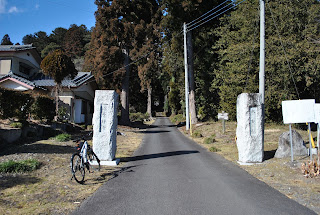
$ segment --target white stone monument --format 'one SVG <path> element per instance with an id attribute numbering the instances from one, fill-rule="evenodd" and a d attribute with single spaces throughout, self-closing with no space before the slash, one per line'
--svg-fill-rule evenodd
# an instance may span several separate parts
<path id="1" fill-rule="evenodd" d="M 254 163 L 258 163 L 263 161 L 264 150 L 263 137 L 263 107 L 261 101 L 261 94 L 257 93 L 243 93 L 238 96 L 237 101 L 237 128 L 236 132 L 237 140 L 237 145 L 239 158 L 238 162 L 241 164 Z"/>
<path id="2" fill-rule="evenodd" d="M 118 94 L 113 90 L 96 90 L 95 93 L 94 105 L 93 124 L 93 150 L 101 161 L 100 165 L 109 165 L 111 166 L 119 164 L 119 159 L 115 159 L 116 151 L 117 124 L 118 124 L 117 118 L 118 100 Z"/>

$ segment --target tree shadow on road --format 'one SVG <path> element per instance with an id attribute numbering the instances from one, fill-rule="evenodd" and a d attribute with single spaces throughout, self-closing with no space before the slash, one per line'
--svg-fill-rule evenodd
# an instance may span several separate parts
<path id="1" fill-rule="evenodd" d="M 167 133 L 171 131 L 163 130 L 148 130 L 146 131 L 139 131 L 135 133 L 143 133 L 148 134 L 151 133 L 149 134 L 163 133 Z"/>
<path id="2" fill-rule="evenodd" d="M 199 153 L 199 151 L 194 151 L 190 150 L 192 151 L 177 151 L 161 153 L 152 154 L 136 156 L 131 157 L 127 157 L 121 158 L 121 162 L 126 162 L 135 161 L 151 159 L 167 157 L 183 155 L 185 155 Z"/>

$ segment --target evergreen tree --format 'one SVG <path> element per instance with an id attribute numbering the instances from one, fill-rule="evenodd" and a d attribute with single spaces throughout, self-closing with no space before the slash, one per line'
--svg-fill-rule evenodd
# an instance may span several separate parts
<path id="1" fill-rule="evenodd" d="M 117 89 L 119 93 L 121 90 L 121 117 L 120 122 L 124 124 L 129 124 L 129 82 L 130 74 L 138 67 L 131 65 L 131 62 L 139 59 L 144 51 L 150 50 L 150 48 L 144 48 L 142 44 L 152 43 L 152 39 L 146 36 L 144 27 L 148 28 L 148 26 L 151 22 L 151 18 L 155 9 L 156 1 L 147 1 L 137 0 L 133 1 L 125 0 L 120 1 L 112 0 L 114 1 L 97 0 L 96 3 L 98 7 L 96 14 L 96 24 L 93 30 L 90 48 L 86 55 L 86 66 L 85 70 L 89 70 L 94 71 L 96 80 L 101 87 Z M 139 67 L 139 71 L 146 71 L 140 62 Z M 143 80 L 147 80 L 142 72 L 141 72 Z"/>
<path id="2" fill-rule="evenodd" d="M 1 41 L 1 45 L 13 45 L 13 43 L 12 43 L 8 34 L 5 34 Z"/>
<path id="3" fill-rule="evenodd" d="M 319 62 L 319 49 L 318 44 L 312 42 L 312 38 L 315 39 L 319 37 L 319 17 L 320 11 L 319 2 L 315 0 L 297 1 L 284 0 L 280 2 L 278 1 L 266 2 L 266 65 L 265 69 L 266 77 L 265 105 L 266 109 L 266 120 L 281 121 L 281 101 L 290 99 L 319 98 L 318 92 L 314 89 L 320 86 L 320 76 L 316 73 Z M 219 90 L 221 108 L 225 111 L 229 112 L 232 119 L 236 118 L 236 100 L 238 95 L 243 92 L 258 92 L 259 56 L 259 30 L 258 26 L 259 20 L 259 1 L 249 0 L 239 5 L 238 9 L 232 12 L 230 16 L 226 16 L 221 19 L 222 25 L 216 32 L 220 38 L 218 43 L 212 50 L 219 54 L 220 66 L 215 72 L 217 80 L 212 83 L 212 90 Z"/>
<path id="4" fill-rule="evenodd" d="M 66 28 L 58 27 L 56 28 L 55 28 L 52 32 L 49 37 L 51 41 L 60 46 L 62 46 L 64 42 L 65 34 L 66 34 L 68 30 Z"/>
<path id="5" fill-rule="evenodd" d="M 78 26 L 76 25 L 71 25 L 69 29 L 67 31 L 64 36 L 64 39 L 62 45 L 67 55 L 72 58 L 83 56 L 85 52 L 85 46 L 90 40 L 90 36 L 88 41 L 88 36 L 87 36 L 89 32 L 86 27 L 85 25 Z"/>
<path id="6" fill-rule="evenodd" d="M 40 54 L 44 48 L 50 43 L 50 40 L 46 32 L 42 31 L 40 31 L 33 34 L 33 35 L 31 34 L 24 36 L 22 40 L 23 44 L 33 44 L 33 47 L 36 47 L 37 50 Z"/>
<path id="7" fill-rule="evenodd" d="M 164 31 L 164 41 L 169 43 L 166 47 L 164 53 L 164 68 L 169 73 L 175 68 L 177 63 L 179 65 L 179 76 L 174 78 L 181 82 L 183 81 L 179 79 L 185 77 L 180 75 L 180 73 L 184 74 L 183 61 L 183 37 L 181 33 L 182 25 L 184 22 L 188 23 L 202 15 L 223 2 L 222 0 L 216 1 L 190 0 L 179 1 L 171 0 L 164 0 L 165 15 L 162 24 Z M 212 53 L 207 53 L 203 56 L 204 51 L 203 46 L 209 47 L 213 45 L 216 37 L 213 34 L 209 39 L 208 36 L 212 29 L 216 28 L 219 23 L 219 19 L 214 19 L 200 27 L 193 30 L 188 34 L 189 42 L 192 35 L 192 40 L 193 48 L 195 54 L 193 58 L 194 62 L 194 68 L 193 73 L 190 74 L 191 79 L 190 84 L 190 106 L 192 123 L 197 123 L 196 112 L 196 107 L 195 103 L 197 102 L 199 108 L 206 109 L 206 113 L 210 114 L 211 116 L 217 111 L 212 108 L 216 108 L 216 105 L 205 105 L 206 101 L 211 101 L 218 96 L 214 95 L 208 93 L 208 85 L 200 90 L 199 87 L 203 87 L 202 84 L 213 78 L 211 74 L 214 62 L 208 60 L 212 60 Z M 176 56 L 176 61 L 170 62 L 170 57 L 174 53 Z M 181 95 L 184 95 L 184 89 L 180 87 Z M 192 61 L 190 70 L 192 73 Z M 198 92 L 197 96 L 195 96 L 195 92 Z M 213 91 L 211 92 L 215 93 L 217 92 Z"/>
<path id="8" fill-rule="evenodd" d="M 58 114 L 59 104 L 59 91 L 62 81 L 65 77 L 69 76 L 73 79 L 77 74 L 78 73 L 73 63 L 69 57 L 61 50 L 55 50 L 46 56 L 42 61 L 40 66 L 44 74 L 53 78 L 56 84 L 55 90 L 56 106 L 56 115 L 55 119 L 57 120 L 59 118 Z"/>
<path id="9" fill-rule="evenodd" d="M 138 72 L 140 80 L 141 90 L 143 91 L 147 89 L 148 94 L 147 103 L 147 112 L 151 118 L 152 114 L 152 85 L 155 84 L 160 73 L 160 64 L 161 56 L 160 43 L 161 39 L 160 24 L 162 13 L 161 8 L 157 1 L 150 1 L 145 1 L 143 7 L 137 9 L 144 10 L 139 13 L 143 13 L 140 23 L 137 24 L 135 28 L 135 41 L 133 53 L 136 55 L 135 58 L 138 58 L 147 54 L 147 57 L 141 59 L 138 63 Z"/>

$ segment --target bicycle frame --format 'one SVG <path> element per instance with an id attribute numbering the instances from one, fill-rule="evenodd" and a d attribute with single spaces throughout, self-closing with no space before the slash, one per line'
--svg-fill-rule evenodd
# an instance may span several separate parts
<path id="1" fill-rule="evenodd" d="M 84 143 L 82 147 L 80 152 L 80 156 L 82 157 L 84 163 L 87 163 L 88 162 L 87 153 L 88 149 L 88 145 L 87 141 L 84 141 Z"/>

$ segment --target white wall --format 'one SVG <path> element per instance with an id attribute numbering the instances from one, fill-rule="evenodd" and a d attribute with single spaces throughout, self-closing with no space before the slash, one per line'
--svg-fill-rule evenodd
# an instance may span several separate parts
<path id="1" fill-rule="evenodd" d="M 80 99 L 75 99 L 74 102 L 74 122 L 77 123 L 84 123 L 85 121 L 84 116 L 81 116 L 84 114 L 81 114 L 82 108 L 82 100 Z"/>
<path id="2" fill-rule="evenodd" d="M 19 91 L 24 91 L 29 90 L 29 89 L 19 84 L 9 80 L 8 80 L 6 81 L 5 81 L 1 83 L 0 82 L 0 86 L 5 88 L 12 89 Z"/>

